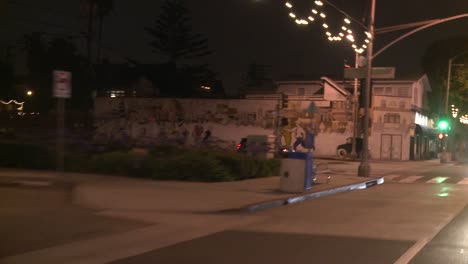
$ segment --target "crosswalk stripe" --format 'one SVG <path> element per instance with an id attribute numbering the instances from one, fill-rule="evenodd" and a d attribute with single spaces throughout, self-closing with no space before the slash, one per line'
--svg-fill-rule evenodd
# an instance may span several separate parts
<path id="1" fill-rule="evenodd" d="M 447 181 L 448 177 L 436 177 L 428 181 L 426 182 L 428 183 L 443 183 L 446 179 Z"/>
<path id="2" fill-rule="evenodd" d="M 424 176 L 410 176 L 404 179 L 399 181 L 399 182 L 404 183 L 412 183 L 419 179 L 423 177 Z"/>
<path id="3" fill-rule="evenodd" d="M 458 184 L 468 184 L 468 178 L 466 178 L 462 180 L 458 182 L 456 183 Z"/>

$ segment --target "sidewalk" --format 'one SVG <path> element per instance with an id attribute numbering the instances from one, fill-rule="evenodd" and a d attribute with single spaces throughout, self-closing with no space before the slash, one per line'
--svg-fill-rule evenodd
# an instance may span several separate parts
<path id="1" fill-rule="evenodd" d="M 245 212 L 252 212 L 268 208 L 280 206 L 303 200 L 356 189 L 362 189 L 368 186 L 384 182 L 381 177 L 372 177 L 366 178 L 342 175 L 319 169 L 322 173 L 317 175 L 317 183 L 313 185 L 311 189 L 302 193 L 286 193 L 280 191 L 280 180 L 278 176 L 231 182 L 205 183 L 197 182 L 159 181 L 145 179 L 103 175 L 72 173 L 63 173 L 63 175 L 53 171 L 36 171 L 1 168 L 0 177 L 19 178 L 26 178 L 33 184 L 35 179 L 40 186 L 40 181 L 47 182 L 58 180 L 64 180 L 73 182 L 75 186 L 73 190 L 73 202 L 78 205 L 97 210 L 138 211 L 168 212 L 217 213 L 232 211 Z"/>

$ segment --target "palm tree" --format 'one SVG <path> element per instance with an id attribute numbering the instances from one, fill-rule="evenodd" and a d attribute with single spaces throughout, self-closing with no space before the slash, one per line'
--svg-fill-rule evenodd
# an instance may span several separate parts
<path id="1" fill-rule="evenodd" d="M 98 62 L 100 61 L 101 57 L 102 39 L 103 31 L 103 24 L 104 18 L 110 14 L 114 7 L 114 0 L 95 0 L 97 7 L 98 28 L 98 45 L 97 58 Z"/>
<path id="2" fill-rule="evenodd" d="M 94 31 L 93 32 L 94 26 L 94 20 L 97 16 L 98 22 L 98 45 L 97 60 L 100 61 L 102 43 L 103 25 L 104 18 L 109 15 L 114 7 L 114 0 L 85 0 L 84 2 L 86 11 L 88 16 L 88 21 L 87 44 L 87 50 L 88 60 L 92 63 L 92 46 Z"/>

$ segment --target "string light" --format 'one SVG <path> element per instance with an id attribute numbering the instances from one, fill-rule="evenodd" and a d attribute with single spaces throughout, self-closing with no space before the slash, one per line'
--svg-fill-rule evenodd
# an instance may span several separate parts
<path id="1" fill-rule="evenodd" d="M 8 105 L 12 103 L 16 104 L 14 105 L 18 105 L 20 106 L 16 109 L 19 111 L 22 111 L 23 110 L 24 102 L 19 102 L 15 100 L 11 100 L 7 102 L 2 100 L 0 100 L 0 104 L 1 103 L 5 105 Z"/>
<path id="2" fill-rule="evenodd" d="M 325 4 L 319 0 L 314 1 L 316 7 L 310 10 L 310 14 L 303 18 L 298 17 L 293 11 L 294 6 L 291 0 L 285 2 L 285 6 L 290 9 L 289 16 L 294 19 L 294 22 L 299 25 L 307 25 L 311 24 L 307 20 L 312 22 L 319 18 L 323 20 L 322 27 L 327 30 L 323 30 L 329 41 L 341 41 L 346 35 L 346 39 L 350 41 L 355 52 L 362 53 L 367 47 L 367 45 L 363 43 L 360 48 L 356 48 L 360 45 L 355 44 L 356 40 L 352 30 L 350 29 L 351 21 L 349 17 L 343 17 L 343 24 L 338 27 L 340 30 L 335 34 L 331 32 L 334 32 L 329 30 L 329 24 L 325 21 L 327 16 L 323 9 Z M 372 36 L 370 33 L 365 31 L 364 33 L 367 38 L 362 42 L 369 43 Z M 336 9 L 336 7 L 330 4 L 329 5 Z"/>
<path id="3" fill-rule="evenodd" d="M 455 105 L 451 105 L 452 114 L 453 118 L 456 118 L 458 115 L 459 109 L 454 107 L 456 106 Z"/>

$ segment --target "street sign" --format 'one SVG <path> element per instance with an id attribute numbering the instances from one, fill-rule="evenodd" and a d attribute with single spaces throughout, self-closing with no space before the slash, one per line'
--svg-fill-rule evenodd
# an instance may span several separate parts
<path id="1" fill-rule="evenodd" d="M 71 96 L 71 76 L 72 78 L 71 72 L 65 71 L 54 70 L 53 73 L 53 96 L 59 98 L 70 98 Z"/>
<path id="2" fill-rule="evenodd" d="M 395 67 L 373 67 L 372 70 L 372 79 L 394 79 L 395 77 Z M 361 79 L 365 79 L 367 76 L 367 68 L 345 68 L 344 71 L 344 78 L 347 79 L 352 79 L 356 78 Z"/>

